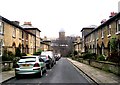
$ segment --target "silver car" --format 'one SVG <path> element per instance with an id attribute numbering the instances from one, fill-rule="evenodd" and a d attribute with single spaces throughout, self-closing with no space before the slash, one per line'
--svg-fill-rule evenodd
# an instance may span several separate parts
<path id="1" fill-rule="evenodd" d="M 17 63 L 15 69 L 15 75 L 17 79 L 24 75 L 31 74 L 36 74 L 36 75 L 41 77 L 43 74 L 43 72 L 46 72 L 46 64 L 42 58 L 39 57 L 41 56 L 23 56 Z"/>

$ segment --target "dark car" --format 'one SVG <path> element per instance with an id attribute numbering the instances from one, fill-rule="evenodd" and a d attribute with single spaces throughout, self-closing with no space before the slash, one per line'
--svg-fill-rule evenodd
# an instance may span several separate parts
<path id="1" fill-rule="evenodd" d="M 51 69 L 52 67 L 52 60 L 48 54 L 48 56 L 44 55 L 40 55 L 41 58 L 45 61 L 47 69 Z"/>

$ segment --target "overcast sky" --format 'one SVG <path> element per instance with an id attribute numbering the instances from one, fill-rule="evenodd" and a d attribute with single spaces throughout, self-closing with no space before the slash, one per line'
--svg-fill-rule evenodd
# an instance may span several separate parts
<path id="1" fill-rule="evenodd" d="M 64 30 L 66 32 L 66 36 L 75 35 L 81 36 L 81 34 L 80 32 L 83 27 L 87 27 L 91 25 L 95 25 L 99 26 L 102 19 L 108 19 L 110 14 L 110 12 L 118 12 L 118 1 L 120 1 L 120 0 L 0 0 L 0 15 L 12 21 L 20 21 L 21 26 L 22 25 L 24 21 L 31 21 L 33 26 L 39 28 L 41 31 L 41 37 L 46 36 L 49 38 L 50 37 L 58 37 L 58 33 L 60 30 Z"/>

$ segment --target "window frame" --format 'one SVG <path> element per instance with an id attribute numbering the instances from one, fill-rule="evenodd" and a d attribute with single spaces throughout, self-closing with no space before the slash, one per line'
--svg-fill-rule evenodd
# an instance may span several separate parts
<path id="1" fill-rule="evenodd" d="M 116 34 L 120 34 L 120 20 L 119 18 L 116 22 Z"/>
<path id="2" fill-rule="evenodd" d="M 103 40 L 104 36 L 104 31 L 102 27 L 101 29 L 101 37 Z"/>
<path id="3" fill-rule="evenodd" d="M 107 24 L 108 34 L 107 36 L 108 38 L 111 37 L 111 24 L 109 24 L 108 26 Z"/>
<path id="4" fill-rule="evenodd" d="M 2 52 L 3 40 L 1 38 L 0 43 L 0 58 L 2 56 Z"/>
<path id="5" fill-rule="evenodd" d="M 16 27 L 13 27 L 13 32 L 12 37 L 15 38 L 16 36 Z"/>
<path id="6" fill-rule="evenodd" d="M 0 34 L 4 34 L 4 24 L 1 20 L 0 23 Z"/>

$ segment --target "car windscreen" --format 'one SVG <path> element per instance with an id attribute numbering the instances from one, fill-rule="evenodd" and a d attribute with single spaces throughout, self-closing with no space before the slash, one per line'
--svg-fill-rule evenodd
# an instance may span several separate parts
<path id="1" fill-rule="evenodd" d="M 40 57 L 45 61 L 48 59 L 45 57 Z"/>
<path id="2" fill-rule="evenodd" d="M 19 61 L 19 63 L 30 62 L 35 62 L 36 60 L 36 58 L 34 57 L 24 57 L 25 58 L 21 58 Z"/>

